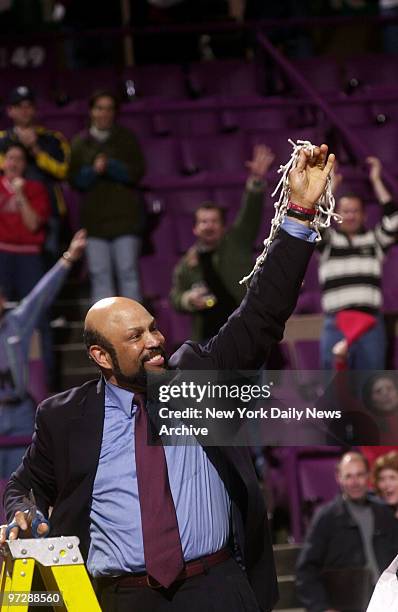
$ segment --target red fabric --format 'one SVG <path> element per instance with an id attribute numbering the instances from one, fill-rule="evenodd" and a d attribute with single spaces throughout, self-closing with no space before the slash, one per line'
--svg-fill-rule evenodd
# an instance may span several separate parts
<path id="1" fill-rule="evenodd" d="M 45 239 L 45 224 L 50 214 L 50 206 L 49 197 L 46 189 L 40 182 L 27 180 L 23 187 L 23 191 L 31 206 L 43 221 L 43 225 L 33 234 L 24 224 L 12 190 L 8 187 L 7 180 L 3 176 L 0 180 L 0 241 L 2 243 L 2 250 L 7 250 L 7 244 L 14 245 L 29 245 L 42 246 Z"/>
<path id="2" fill-rule="evenodd" d="M 372 315 L 360 311 L 352 310 L 344 310 L 336 313 L 336 326 L 343 334 L 347 341 L 348 347 L 376 324 L 376 318 Z M 338 371 L 342 371 L 347 369 L 347 359 L 336 357 L 335 362 L 335 369 Z"/>
<path id="3" fill-rule="evenodd" d="M 361 446 L 360 448 L 362 453 L 368 460 L 371 467 L 373 466 L 373 464 L 378 457 L 388 453 L 391 451 L 398 451 L 398 446 Z"/>
<path id="4" fill-rule="evenodd" d="M 336 325 L 344 335 L 349 345 L 356 341 L 360 337 L 376 325 L 376 318 L 372 315 L 360 311 L 352 310 L 344 310 L 337 313 L 336 318 Z"/>

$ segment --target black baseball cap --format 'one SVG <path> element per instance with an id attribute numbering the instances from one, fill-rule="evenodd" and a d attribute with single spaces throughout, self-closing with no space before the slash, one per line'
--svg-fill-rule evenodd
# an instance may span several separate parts
<path id="1" fill-rule="evenodd" d="M 9 95 L 8 100 L 8 104 L 12 106 L 17 105 L 23 101 L 27 101 L 34 102 L 35 100 L 35 95 L 33 91 L 29 87 L 24 85 L 20 85 L 12 90 Z"/>

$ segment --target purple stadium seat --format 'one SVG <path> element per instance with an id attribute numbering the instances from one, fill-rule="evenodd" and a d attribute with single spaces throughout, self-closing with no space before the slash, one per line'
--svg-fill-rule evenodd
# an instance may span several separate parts
<path id="1" fill-rule="evenodd" d="M 398 106 L 397 102 L 398 98 L 398 89 L 397 94 L 392 100 L 380 99 L 374 99 L 372 103 L 372 112 L 374 116 L 375 120 L 390 122 L 397 124 L 398 122 Z"/>
<path id="2" fill-rule="evenodd" d="M 154 254 L 159 256 L 160 255 L 166 259 L 174 259 L 178 252 L 176 247 L 175 236 L 174 219 L 172 213 L 167 209 L 162 213 L 160 213 L 160 217 L 156 226 L 152 231 L 150 235 L 150 240 L 153 246 Z"/>
<path id="3" fill-rule="evenodd" d="M 370 103 L 356 99 L 352 99 L 334 104 L 334 110 L 340 119 L 352 126 L 370 125 L 376 123 L 376 116 Z"/>
<path id="4" fill-rule="evenodd" d="M 295 348 L 298 362 L 301 370 L 318 370 L 320 362 L 319 341 L 314 341 L 311 340 L 307 341 L 299 341 L 295 343 Z"/>
<path id="5" fill-rule="evenodd" d="M 219 115 L 216 109 L 210 108 L 201 108 L 198 102 L 198 106 L 189 110 L 184 110 L 167 114 L 169 121 L 172 127 L 173 133 L 183 137 L 194 136 L 198 136 L 216 134 L 220 131 L 220 122 Z"/>
<path id="6" fill-rule="evenodd" d="M 356 169 L 352 172 L 350 166 L 340 166 L 340 170 L 343 176 L 343 180 L 336 190 L 335 197 L 337 201 L 342 195 L 349 193 L 355 194 L 363 199 L 366 204 L 375 202 L 375 197 L 371 186 L 367 178 L 366 173 L 367 168 Z M 340 157 L 338 157 L 338 158 L 340 162 Z"/>
<path id="7" fill-rule="evenodd" d="M 153 302 L 152 309 L 157 319 L 158 327 L 165 337 L 166 341 L 167 350 L 171 353 L 177 348 L 186 340 L 190 338 L 191 334 L 191 316 L 188 314 L 177 313 L 172 307 L 168 299 L 162 298 Z"/>
<path id="8" fill-rule="evenodd" d="M 192 214 L 184 213 L 176 213 L 174 216 L 174 234 L 175 240 L 179 255 L 182 255 L 191 247 L 195 240 L 195 238 L 192 231 L 193 227 L 193 223 L 194 219 Z"/>
<path id="9" fill-rule="evenodd" d="M 5 68 L 0 70 L 0 99 L 6 103 L 10 90 L 21 85 L 25 85 L 29 87 L 35 92 L 36 96 L 39 101 L 53 98 L 54 90 L 54 76 L 51 70 L 47 68 L 25 69 L 11 68 L 13 69 Z"/>
<path id="10" fill-rule="evenodd" d="M 234 186 L 228 187 L 214 188 L 212 195 L 212 200 L 219 206 L 223 207 L 227 212 L 227 222 L 233 220 L 241 204 L 244 186 L 243 184 L 241 189 Z"/>
<path id="11" fill-rule="evenodd" d="M 210 189 L 188 189 L 180 189 L 167 192 L 166 199 L 167 210 L 172 212 L 175 215 L 182 214 L 190 216 L 192 222 L 194 213 L 199 205 L 206 201 L 213 201 L 212 193 Z"/>
<path id="12" fill-rule="evenodd" d="M 293 65 L 300 73 L 318 92 L 325 93 L 336 93 L 343 90 L 344 86 L 340 68 L 335 58 L 325 57 L 318 57 L 295 60 L 291 61 Z M 295 91 L 298 88 L 294 86 Z"/>
<path id="13" fill-rule="evenodd" d="M 61 132 L 69 141 L 86 127 L 87 123 L 87 113 L 78 113 L 69 110 L 69 106 L 52 112 L 44 112 L 41 109 L 40 116 L 41 121 L 44 126 L 55 131 Z"/>
<path id="14" fill-rule="evenodd" d="M 187 90 L 185 84 L 185 76 L 181 67 L 174 65 L 147 65 L 145 66 L 137 66 L 130 68 L 125 68 L 123 72 L 123 81 L 131 80 L 134 85 L 137 96 L 145 98 L 150 97 L 181 99 L 187 98 Z"/>
<path id="15" fill-rule="evenodd" d="M 274 129 L 283 129 L 292 126 L 297 126 L 299 119 L 298 114 L 298 110 L 294 107 L 283 105 L 278 106 L 270 106 L 262 108 L 251 108 L 232 110 L 231 113 L 235 116 L 236 124 L 241 130 Z"/>
<path id="16" fill-rule="evenodd" d="M 192 245 L 195 239 L 192 231 L 194 222 L 194 214 L 197 208 L 205 201 L 212 201 L 212 195 L 210 190 L 202 189 L 193 189 L 189 190 L 177 190 L 168 192 L 166 197 L 167 207 L 167 211 L 171 211 L 170 218 L 173 226 L 170 235 L 172 240 L 175 253 L 182 254 Z"/>
<path id="17" fill-rule="evenodd" d="M 231 173 L 242 172 L 248 153 L 245 138 L 240 134 L 226 134 L 217 136 L 205 137 L 198 137 L 194 139 L 190 139 L 186 138 L 181 140 L 181 146 L 184 172 L 188 174 L 195 174 L 196 172 L 207 171 L 225 173 Z"/>
<path id="18" fill-rule="evenodd" d="M 241 96 L 254 95 L 258 93 L 257 80 L 257 69 L 254 62 L 246 62 L 239 60 L 217 60 L 209 62 L 191 64 L 190 77 L 193 87 L 203 96 L 209 97 L 214 96 Z"/>
<path id="19" fill-rule="evenodd" d="M 368 151 L 369 155 L 374 155 L 380 158 L 383 163 L 392 171 L 396 172 L 396 162 L 398 154 L 398 125 L 388 124 L 377 126 L 357 127 L 356 132 L 357 137 L 361 139 L 364 145 Z"/>
<path id="20" fill-rule="evenodd" d="M 177 176 L 181 174 L 181 165 L 178 141 L 172 138 L 146 138 L 140 140 L 144 153 L 147 165 L 147 174 L 144 181 L 149 184 L 159 176 L 168 177 Z"/>
<path id="21" fill-rule="evenodd" d="M 70 187 L 68 183 L 64 182 L 62 186 L 62 190 L 64 195 L 66 205 L 67 213 L 68 225 L 72 232 L 76 232 L 81 226 L 80 219 L 80 200 L 81 196 L 80 193 Z"/>
<path id="22" fill-rule="evenodd" d="M 154 135 L 153 123 L 149 113 L 137 112 L 133 104 L 125 104 L 120 107 L 118 118 L 118 122 L 123 126 L 131 130 L 140 140 Z"/>
<path id="23" fill-rule="evenodd" d="M 156 299 L 168 296 L 171 286 L 171 278 L 174 267 L 177 261 L 177 257 L 170 259 L 164 255 L 163 245 L 156 255 L 145 256 L 141 257 L 140 261 L 141 283 L 144 296 L 148 299 Z"/>
<path id="24" fill-rule="evenodd" d="M 57 78 L 57 90 L 58 94 L 64 94 L 69 96 L 72 100 L 77 99 L 86 99 L 90 97 L 94 91 L 104 89 L 109 90 L 118 95 L 122 90 L 122 84 L 120 76 L 114 68 L 89 68 L 91 69 L 67 70 L 59 72 Z"/>
<path id="25" fill-rule="evenodd" d="M 248 132 L 248 136 L 250 148 L 254 147 L 257 144 L 265 144 L 271 148 L 275 155 L 275 160 L 272 167 L 276 170 L 282 164 L 287 162 L 293 150 L 291 145 L 288 141 L 290 137 L 293 141 L 300 140 L 309 140 L 314 144 L 319 144 L 325 140 L 321 130 L 317 128 L 308 127 L 306 128 L 299 128 L 282 130 L 257 130 Z"/>
<path id="26" fill-rule="evenodd" d="M 378 54 L 363 54 L 365 55 L 356 56 L 346 59 L 344 69 L 346 83 L 349 84 L 353 82 L 358 84 L 358 89 L 369 88 L 376 89 L 386 86 L 388 87 L 396 85 L 398 76 L 398 57 L 394 55 Z"/>

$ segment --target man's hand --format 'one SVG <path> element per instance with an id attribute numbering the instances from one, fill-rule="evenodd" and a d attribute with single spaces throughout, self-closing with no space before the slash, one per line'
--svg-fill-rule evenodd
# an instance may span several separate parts
<path id="1" fill-rule="evenodd" d="M 195 287 L 190 290 L 186 292 L 185 298 L 190 308 L 197 311 L 204 310 L 208 308 L 208 304 L 209 292 L 207 288 L 203 286 L 204 287 Z"/>
<path id="2" fill-rule="evenodd" d="M 17 193 L 18 194 L 22 192 L 25 181 L 22 177 L 14 177 L 16 178 L 12 179 L 11 184 L 16 194 Z"/>
<path id="3" fill-rule="evenodd" d="M 328 147 L 325 143 L 319 147 L 315 147 L 312 156 L 309 151 L 301 150 L 296 168 L 292 169 L 289 174 L 290 192 L 290 197 L 291 201 L 306 208 L 313 208 L 318 201 L 325 188 L 328 175 L 331 173 L 335 160 L 335 154 L 328 155 Z"/>
<path id="4" fill-rule="evenodd" d="M 381 180 L 382 168 L 382 164 L 380 160 L 376 157 L 372 156 L 366 158 L 366 163 L 368 164 L 369 170 L 369 178 L 372 183 L 376 182 Z"/>
<path id="5" fill-rule="evenodd" d="M 101 154 L 97 155 L 94 161 L 93 166 L 94 169 L 97 174 L 102 174 L 106 171 L 107 163 L 107 157 L 106 155 L 101 153 Z"/>
<path id="6" fill-rule="evenodd" d="M 346 361 L 348 354 L 348 343 L 346 339 L 343 339 L 339 341 L 332 347 L 332 354 L 338 359 L 342 361 Z"/>
<path id="7" fill-rule="evenodd" d="M 30 513 L 21 511 L 17 511 L 14 516 L 12 523 L 16 523 L 16 526 L 11 529 L 9 535 L 9 540 L 14 540 L 18 538 L 21 530 L 23 532 L 25 537 L 32 537 L 32 533 L 31 529 L 32 523 L 32 517 Z M 44 522 L 38 524 L 37 532 L 40 537 L 44 537 L 49 531 L 49 525 Z M 8 525 L 2 525 L 0 533 L 0 546 L 4 545 L 6 538 L 6 534 Z"/>
<path id="8" fill-rule="evenodd" d="M 73 237 L 67 251 L 69 253 L 71 262 L 74 262 L 80 259 L 86 247 L 87 241 L 87 233 L 85 229 L 80 229 L 82 230 L 77 231 Z"/>
<path id="9" fill-rule="evenodd" d="M 366 158 L 366 162 L 369 167 L 369 180 L 371 181 L 374 192 L 380 204 L 384 205 L 391 201 L 392 197 L 391 194 L 386 187 L 382 179 L 382 169 L 383 169 L 381 161 L 377 157 L 371 156 Z"/>
<path id="10" fill-rule="evenodd" d="M 25 128 L 21 127 L 16 127 L 15 129 L 18 139 L 27 149 L 31 149 L 33 147 L 37 144 L 37 134 L 34 128 L 29 127 Z"/>
<path id="11" fill-rule="evenodd" d="M 270 148 L 264 145 L 255 145 L 253 153 L 253 159 L 245 164 L 250 172 L 250 178 L 257 180 L 264 180 L 267 173 L 275 158 L 273 153 Z"/>

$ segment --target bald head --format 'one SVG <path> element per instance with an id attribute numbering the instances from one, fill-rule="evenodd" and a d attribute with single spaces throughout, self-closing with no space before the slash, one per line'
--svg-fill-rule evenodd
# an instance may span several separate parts
<path id="1" fill-rule="evenodd" d="M 84 328 L 85 332 L 89 330 L 94 331 L 111 340 L 110 334 L 117 332 L 117 330 L 124 331 L 126 324 L 133 324 L 135 320 L 139 321 L 142 316 L 152 317 L 148 312 L 138 301 L 123 297 L 111 297 L 97 301 L 89 310 L 86 316 Z"/>
<path id="2" fill-rule="evenodd" d="M 358 501 L 363 500 L 366 496 L 368 488 L 368 483 L 369 471 L 367 459 L 359 452 L 351 451 L 344 454 L 341 458 L 337 466 L 336 478 L 345 497 L 354 501 Z"/>
<path id="3" fill-rule="evenodd" d="M 131 299 L 120 297 L 113 297 L 100 300 L 93 305 L 88 312 L 85 319 L 84 334 L 85 342 L 91 359 L 98 365 L 102 372 L 109 381 L 120 386 L 131 388 L 138 375 L 141 381 L 146 370 L 163 368 L 165 364 L 164 338 L 157 328 L 155 319 L 141 304 Z"/>
<path id="4" fill-rule="evenodd" d="M 353 462 L 358 462 L 362 463 L 364 467 L 368 472 L 369 466 L 367 458 L 361 453 L 356 451 L 350 451 L 343 454 L 337 464 L 336 468 L 337 472 L 341 470 L 341 468 Z"/>

